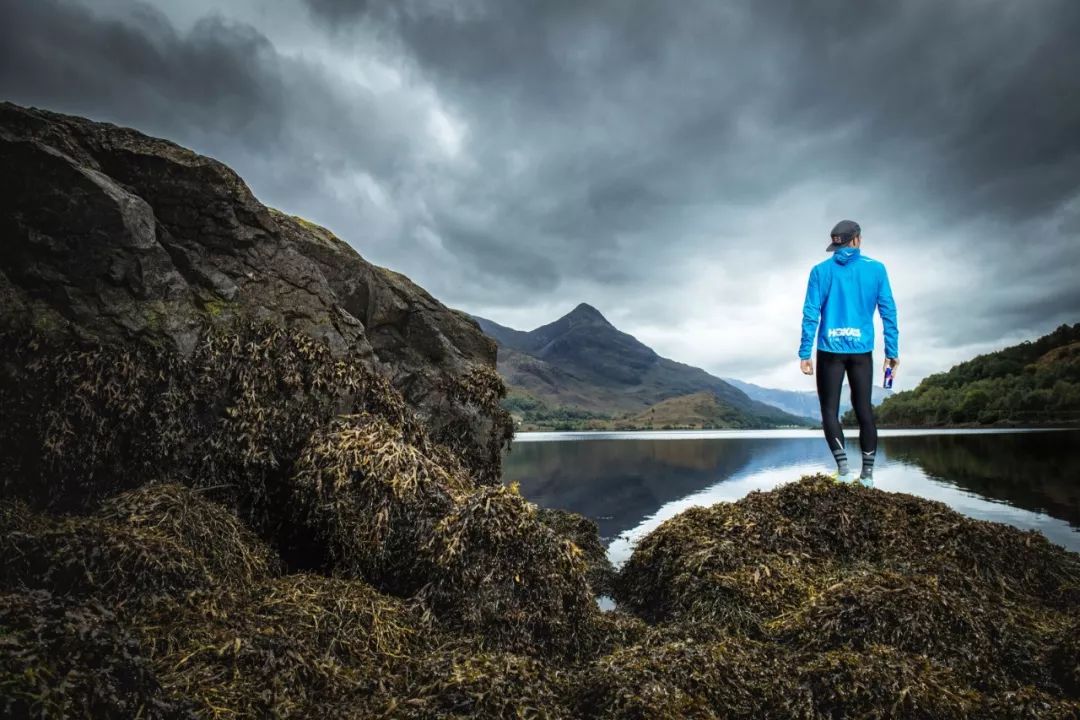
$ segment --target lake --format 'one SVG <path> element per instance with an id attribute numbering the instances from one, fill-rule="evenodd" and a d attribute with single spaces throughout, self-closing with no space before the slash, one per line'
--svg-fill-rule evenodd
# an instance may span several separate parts
<path id="1" fill-rule="evenodd" d="M 814 472 L 834 472 L 835 466 L 820 431 L 780 430 L 772 431 L 708 431 L 561 433 L 526 433 L 518 435 L 504 461 L 504 482 L 519 481 L 522 494 L 539 505 L 575 511 L 596 521 L 616 566 L 628 558 L 634 543 L 665 520 L 694 505 L 737 500 L 753 490 L 765 490 Z M 942 502 L 965 515 L 1040 531 L 1053 542 L 1080 552 L 1080 430 L 881 430 L 875 472 L 875 487 L 886 491 L 905 492 Z M 859 455 L 855 432 L 848 434 L 849 455 L 856 469 Z"/>

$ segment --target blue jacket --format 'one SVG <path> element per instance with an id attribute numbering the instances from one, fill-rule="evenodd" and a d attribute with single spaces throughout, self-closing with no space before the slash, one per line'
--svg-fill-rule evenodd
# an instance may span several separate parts
<path id="1" fill-rule="evenodd" d="M 810 274 L 803 311 L 802 334 L 798 357 L 809 360 L 816 332 L 818 349 L 836 353 L 864 353 L 873 351 L 875 342 L 873 316 L 876 307 L 879 311 L 883 322 L 886 358 L 898 358 L 898 335 L 896 307 L 885 267 L 882 263 L 861 255 L 858 248 L 845 247 L 836 251 L 832 257 L 814 266 Z"/>

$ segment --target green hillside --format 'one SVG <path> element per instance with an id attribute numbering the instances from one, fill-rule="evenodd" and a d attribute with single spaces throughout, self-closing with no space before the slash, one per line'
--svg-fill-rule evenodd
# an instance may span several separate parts
<path id="1" fill-rule="evenodd" d="M 746 416 L 720 400 L 708 390 L 667 399 L 660 402 L 626 421 L 633 428 L 674 429 L 723 429 L 748 427 Z"/>
<path id="2" fill-rule="evenodd" d="M 926 426 L 960 424 L 1074 424 L 1080 421 L 1080 323 L 1071 326 L 1063 325 L 1044 337 L 980 356 L 960 364 L 948 371 L 927 377 L 914 390 L 897 393 L 883 402 L 876 411 L 880 424 L 895 426 Z"/>

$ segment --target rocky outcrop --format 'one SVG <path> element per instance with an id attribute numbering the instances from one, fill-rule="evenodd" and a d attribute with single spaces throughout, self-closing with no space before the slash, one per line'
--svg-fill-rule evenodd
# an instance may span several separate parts
<path id="1" fill-rule="evenodd" d="M 255 322 L 313 338 L 338 359 L 347 359 L 389 379 L 434 438 L 458 450 L 484 483 L 497 480 L 499 453 L 510 432 L 505 416 L 489 398 L 502 392 L 493 370 L 497 349 L 470 317 L 446 307 L 402 275 L 369 263 L 330 231 L 260 204 L 240 177 L 223 164 L 166 141 L 109 124 L 4 103 L 0 105 L 0 316 L 4 327 L 26 326 L 58 342 L 145 344 L 189 358 L 207 331 Z M 9 384 L 23 381 L 9 361 L 6 371 Z"/>

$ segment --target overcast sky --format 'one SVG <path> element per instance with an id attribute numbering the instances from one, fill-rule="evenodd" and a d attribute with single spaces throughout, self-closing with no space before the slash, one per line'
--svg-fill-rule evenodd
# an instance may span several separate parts
<path id="1" fill-rule="evenodd" d="M 153 0 L 0 0 L 0 98 L 129 125 L 211 155 L 236 168 L 263 202 L 328 226 L 370 260 L 405 273 L 450 305 L 523 330 L 551 321 L 584 300 L 662 354 L 720 374 L 787 388 L 812 388 L 796 367 L 801 305 L 809 268 L 823 258 L 829 228 L 841 218 L 856 219 L 864 228 L 864 251 L 887 264 L 901 316 L 901 389 L 970 355 L 1036 336 L 1080 317 L 1080 6 L 1078 0 L 921 0 L 591 1 L 459 0 Z"/>

